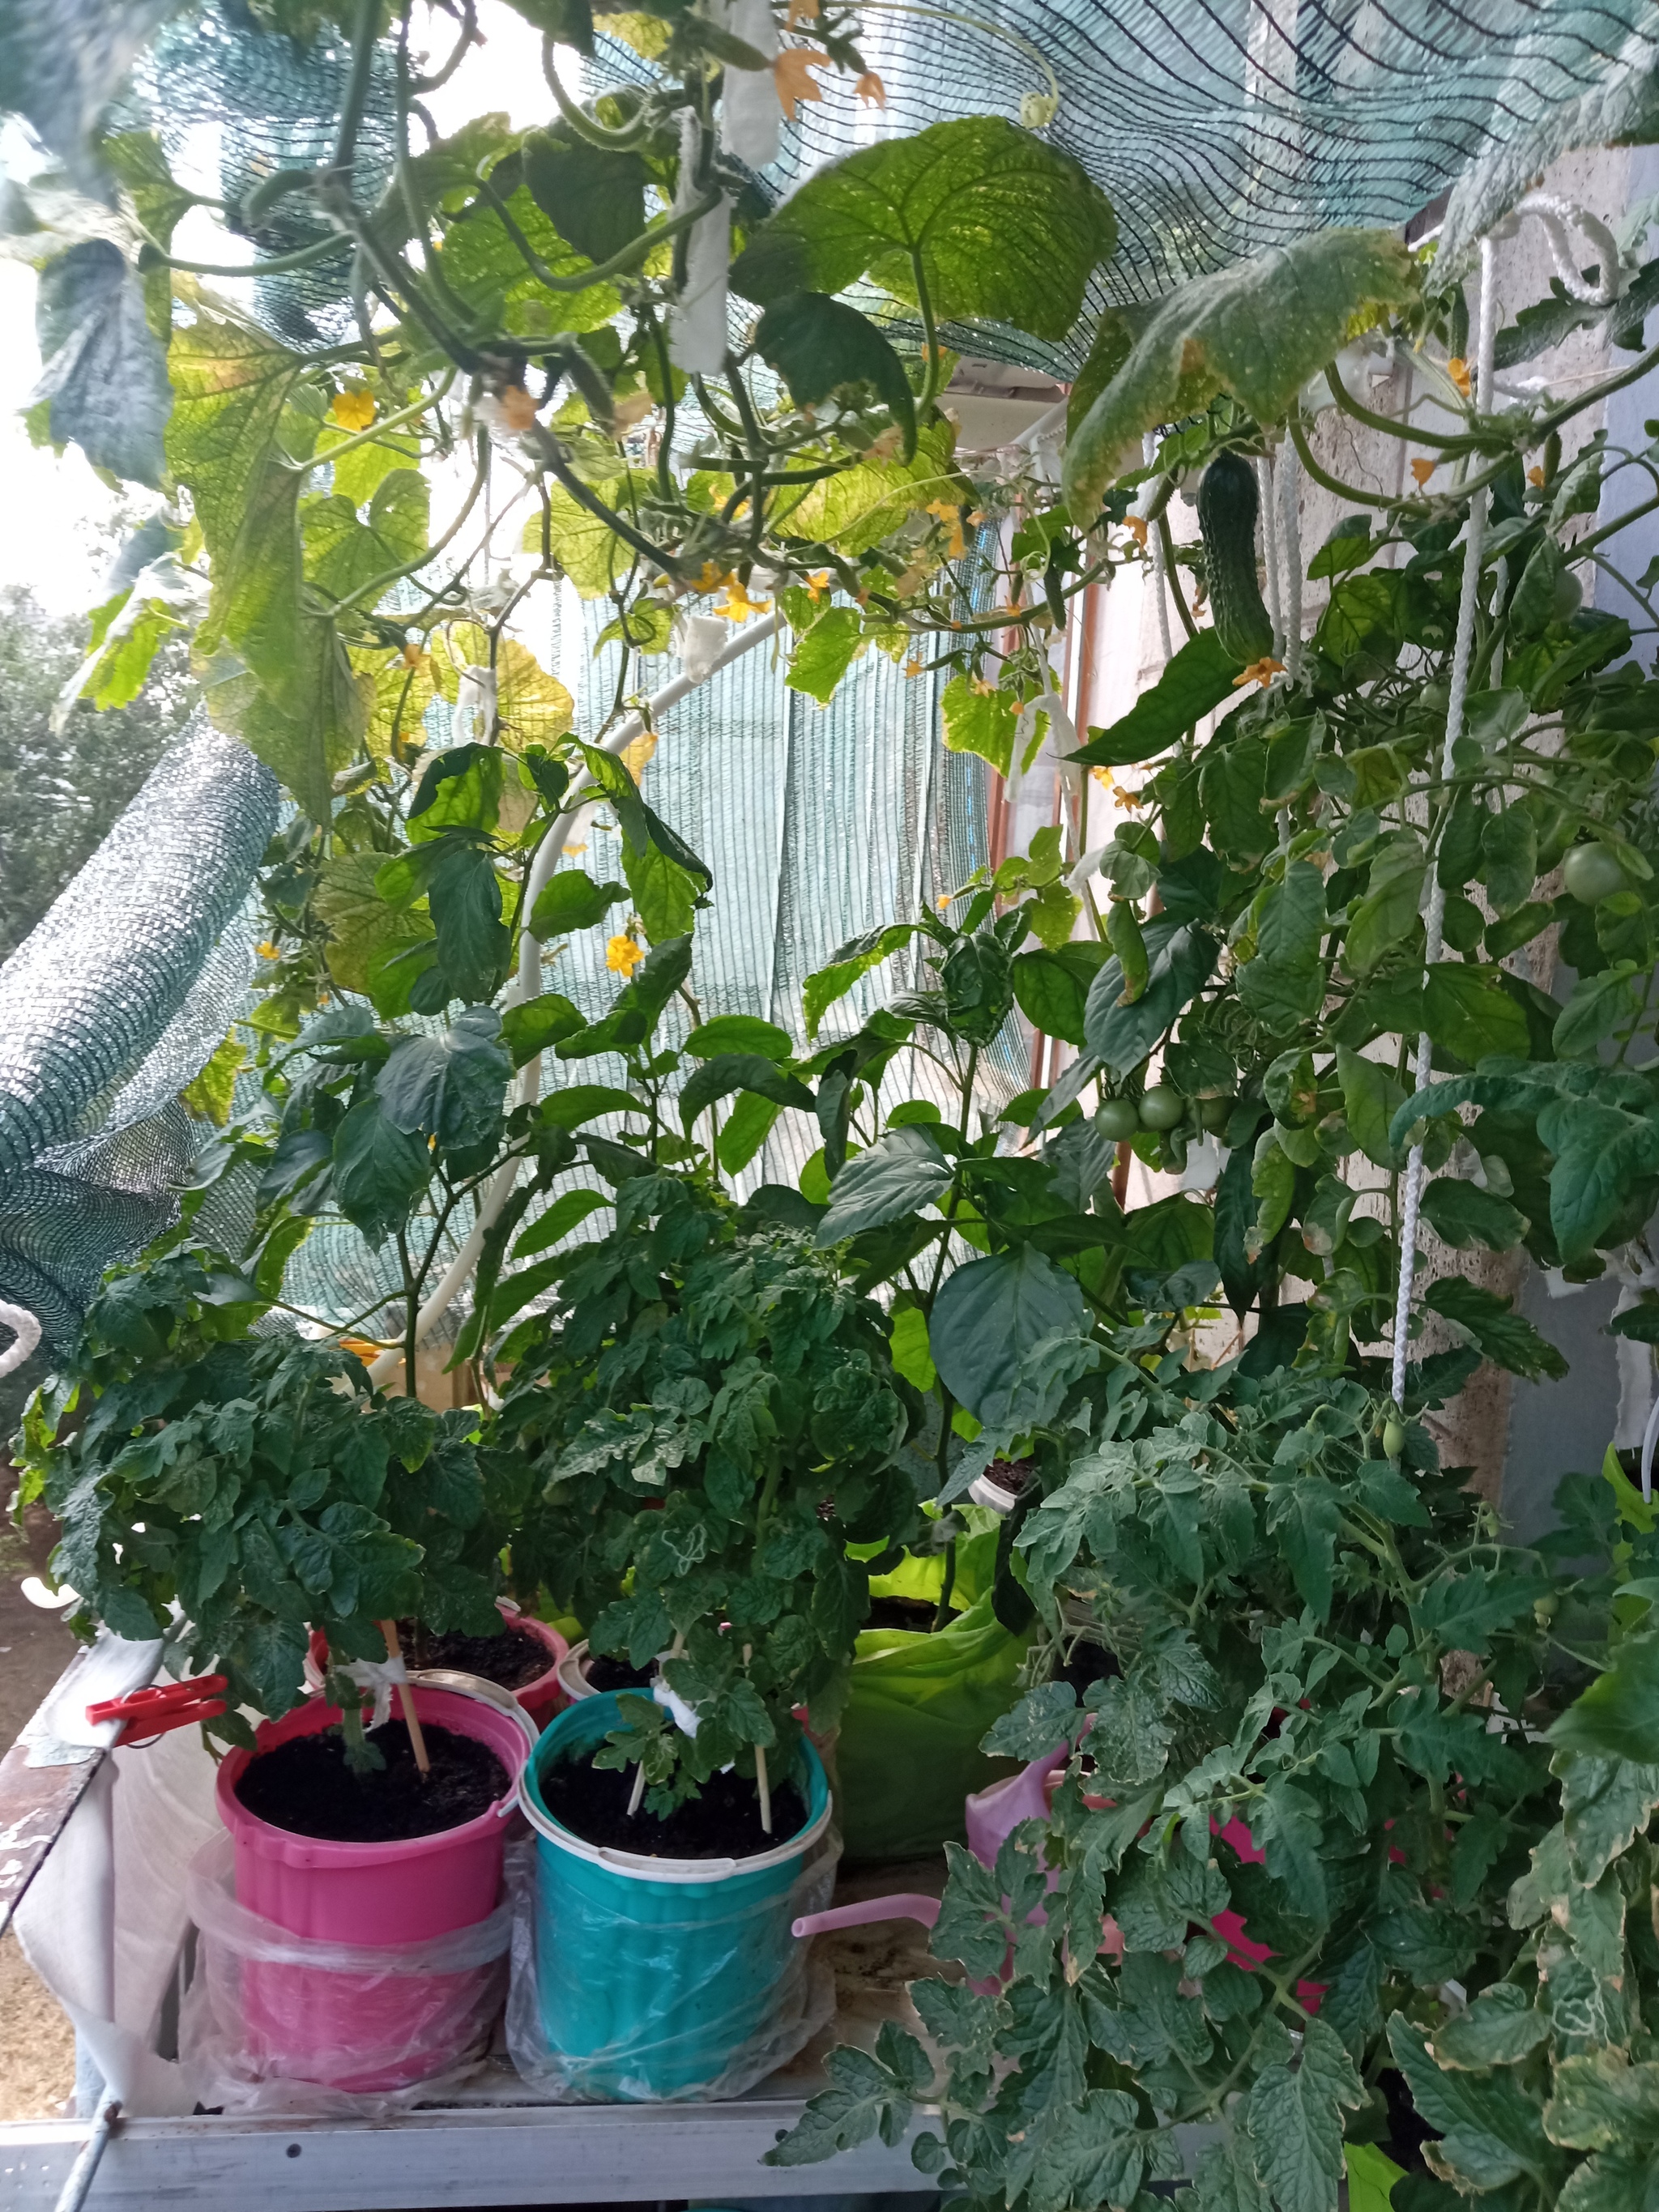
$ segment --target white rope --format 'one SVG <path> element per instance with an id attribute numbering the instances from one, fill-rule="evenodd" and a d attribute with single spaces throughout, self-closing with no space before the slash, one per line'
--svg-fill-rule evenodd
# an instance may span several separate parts
<path id="1" fill-rule="evenodd" d="M 41 1323 L 31 1310 L 10 1304 L 0 1303 L 0 1323 L 14 1331 L 14 1340 L 0 1356 L 0 1378 L 9 1376 L 25 1363 L 39 1345 L 42 1333 Z"/>
<path id="2" fill-rule="evenodd" d="M 1291 684 L 1294 684 L 1299 675 L 1303 653 L 1302 620 L 1304 581 L 1299 510 L 1301 465 L 1293 446 L 1287 442 L 1281 449 L 1275 473 L 1279 496 L 1285 588 L 1283 605 L 1285 649 L 1282 656 Z"/>
<path id="3" fill-rule="evenodd" d="M 416 1316 L 416 1344 L 423 1342 L 476 1267 L 487 1232 L 499 1216 L 516 1182 L 520 1164 L 515 1158 L 501 1167 L 480 1203 L 471 1228 L 452 1263 Z M 783 618 L 776 612 L 739 631 L 712 661 L 695 676 L 682 675 L 650 698 L 643 714 L 630 715 L 603 741 L 602 750 L 614 756 L 621 754 L 665 713 L 735 659 L 775 635 Z M 573 779 L 567 807 L 538 846 L 526 889 L 523 911 L 528 915 L 556 868 L 592 780 L 585 769 Z M 526 927 L 521 938 L 518 968 L 504 997 L 504 1010 L 541 994 L 541 942 Z M 539 1054 L 520 1069 L 513 1100 L 515 1105 L 531 1104 L 539 1097 L 541 1066 Z M 368 1368 L 371 1382 L 386 1382 L 404 1359 L 402 1343 L 382 1351 Z"/>
<path id="4" fill-rule="evenodd" d="M 1441 766 L 1443 781 L 1454 773 L 1454 749 L 1462 732 L 1487 509 L 1487 491 L 1481 488 L 1471 498 L 1464 544 L 1464 564 Z M 1392 1395 L 1396 1406 L 1403 1406 L 1425 1148 L 1421 1142 L 1411 1147 L 1406 1168 L 1401 1219 L 1400 1273 L 1394 1328 Z M 1495 336 L 1495 293 L 1492 240 L 1481 240 L 1481 288 L 1474 403 L 1478 409 L 1490 394 Z M 1431 883 L 1425 930 L 1425 967 L 1437 963 L 1443 948 L 1444 892 L 1436 872 Z M 1419 1034 L 1413 1066 L 1414 1088 L 1420 1091 L 1427 1084 L 1431 1063 L 1431 1038 L 1425 1030 Z"/>
<path id="5" fill-rule="evenodd" d="M 1651 1504 L 1653 1495 L 1652 1472 L 1656 1443 L 1659 1438 L 1659 1397 L 1656 1397 L 1649 1416 L 1642 1443 L 1640 1460 L 1640 1481 L 1641 1493 L 1644 1503 Z"/>
<path id="6" fill-rule="evenodd" d="M 1272 657 L 1282 662 L 1285 659 L 1285 634 L 1280 570 L 1274 470 L 1272 459 L 1262 456 L 1255 463 L 1258 488 L 1261 556 L 1267 580 L 1267 601 L 1273 630 Z"/>
<path id="7" fill-rule="evenodd" d="M 1149 548 L 1158 631 L 1163 663 L 1167 666 L 1173 652 L 1161 528 L 1153 524 L 1149 534 Z M 1150 468 L 1157 456 L 1158 442 L 1152 433 L 1142 434 L 1143 465 Z M 1139 496 L 1135 510 L 1143 519 L 1153 493 L 1150 482 Z"/>
<path id="8" fill-rule="evenodd" d="M 1558 276 L 1570 296 L 1589 306 L 1609 307 L 1620 295 L 1624 276 L 1618 245 L 1606 225 L 1572 200 L 1537 191 L 1521 200 L 1497 235 L 1511 234 L 1522 216 L 1532 216 L 1546 231 Z M 1581 275 L 1568 230 L 1576 228 L 1598 258 L 1600 282 L 1588 284 Z M 1486 264 L 1483 253 L 1483 283 Z"/>

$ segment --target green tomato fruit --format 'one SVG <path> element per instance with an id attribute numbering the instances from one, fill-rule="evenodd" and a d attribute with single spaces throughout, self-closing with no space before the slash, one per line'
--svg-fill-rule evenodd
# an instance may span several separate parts
<path id="1" fill-rule="evenodd" d="M 1115 1097 L 1106 1099 L 1095 1115 L 1095 1127 L 1103 1137 L 1115 1140 L 1127 1139 L 1134 1134 L 1139 1124 L 1134 1103 L 1128 1098 Z"/>
<path id="2" fill-rule="evenodd" d="M 1565 622 L 1578 611 L 1583 600 L 1583 586 L 1577 576 L 1570 570 L 1564 570 L 1557 578 L 1552 595 L 1550 615 L 1552 621 Z"/>
<path id="3" fill-rule="evenodd" d="M 1231 1097 L 1205 1098 L 1199 1103 L 1198 1116 L 1200 1126 L 1206 1133 L 1218 1135 L 1225 1131 L 1237 1102 Z"/>
<path id="4" fill-rule="evenodd" d="M 1591 906 L 1626 887 L 1626 875 L 1614 854 L 1601 843 L 1592 842 L 1573 845 L 1565 859 L 1563 872 L 1565 889 L 1580 902 Z"/>
<path id="5" fill-rule="evenodd" d="M 1385 1423 L 1382 1434 L 1382 1444 L 1386 1457 L 1391 1462 L 1398 1462 L 1405 1440 L 1404 1426 L 1396 1419 L 1391 1419 Z"/>
<path id="6" fill-rule="evenodd" d="M 1168 1085 L 1158 1085 L 1146 1090 L 1139 1103 L 1139 1126 L 1145 1129 L 1163 1132 L 1175 1129 L 1186 1118 L 1187 1101 Z"/>

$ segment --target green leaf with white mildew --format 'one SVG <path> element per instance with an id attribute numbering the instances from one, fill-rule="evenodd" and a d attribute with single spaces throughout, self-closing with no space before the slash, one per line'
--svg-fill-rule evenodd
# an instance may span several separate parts
<path id="1" fill-rule="evenodd" d="M 1397 2012 L 1389 2022 L 1389 2039 L 1396 2064 L 1405 2077 L 1417 2112 L 1442 2138 L 1433 2145 L 1434 2171 L 1474 2191 L 1492 2190 L 1528 2175 L 1540 2179 L 1553 2163 L 1537 2109 L 1510 2075 L 1445 2072 L 1437 2066 L 1425 2045 L 1421 2032 Z"/>
<path id="2" fill-rule="evenodd" d="M 1367 2094 L 1339 2036 L 1316 2016 L 1304 2025 L 1300 2063 L 1269 2065 L 1258 2075 L 1247 2100 L 1248 2127 L 1258 2173 L 1278 2212 L 1334 2212 L 1337 2187 L 1344 2173 L 1342 2109 L 1358 2109 Z"/>
<path id="3" fill-rule="evenodd" d="M 1544 2127 L 1552 2142 L 1577 2149 L 1603 2151 L 1644 2144 L 1651 2154 L 1659 2148 L 1659 2061 L 1631 2062 L 1623 2052 L 1606 2048 L 1559 2060 L 1553 2072 L 1553 2093 L 1544 2112 Z"/>
<path id="4" fill-rule="evenodd" d="M 1220 391 L 1230 393 L 1261 422 L 1281 420 L 1301 385 L 1338 353 L 1354 313 L 1368 305 L 1403 305 L 1416 294 L 1417 278 L 1411 254 L 1394 233 L 1335 227 L 1188 283 L 1161 304 L 1067 444 L 1063 483 L 1067 506 L 1081 527 L 1093 524 L 1106 489 L 1126 466 L 1139 466 L 1141 434 L 1199 412 Z"/>
<path id="5" fill-rule="evenodd" d="M 1116 226 L 1109 204 L 1075 159 L 997 116 L 975 116 L 940 122 L 911 136 L 884 139 L 817 170 L 754 233 L 732 269 L 732 286 L 742 295 L 764 303 L 806 289 L 836 294 L 865 276 L 909 304 L 917 299 L 911 255 L 919 257 L 935 316 L 1004 321 L 1041 338 L 1064 339 L 1078 319 L 1090 273 L 1116 246 Z"/>
<path id="6" fill-rule="evenodd" d="M 1452 2014 L 1437 2032 L 1432 2043 L 1433 2056 L 1443 2068 L 1478 2071 L 1495 2065 L 1516 2063 L 1549 2037 L 1549 2014 L 1535 2008 L 1524 1989 L 1503 1982 L 1481 1992 L 1464 2013 Z"/>

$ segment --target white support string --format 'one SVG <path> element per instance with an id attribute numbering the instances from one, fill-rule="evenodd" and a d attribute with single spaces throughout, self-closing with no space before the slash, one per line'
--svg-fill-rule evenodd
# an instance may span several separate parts
<path id="1" fill-rule="evenodd" d="M 497 1172 L 477 1207 L 473 1224 L 451 1265 L 418 1312 L 416 1326 L 416 1346 L 425 1339 L 476 1268 L 486 1233 L 500 1214 L 516 1182 L 520 1162 L 508 1160 Z M 618 757 L 665 712 L 736 659 L 776 635 L 783 617 L 775 612 L 738 633 L 707 666 L 694 676 L 684 674 L 650 698 L 643 714 L 628 716 L 603 742 L 602 750 Z M 527 916 L 556 868 L 592 780 L 584 769 L 572 781 L 566 808 L 538 845 L 526 885 L 523 910 Z M 521 939 L 518 967 L 503 999 L 504 1010 L 540 995 L 542 986 L 541 944 L 526 926 Z M 520 1069 L 514 1095 L 514 1105 L 532 1104 L 540 1094 L 541 1063 L 539 1054 Z M 404 1358 L 402 1343 L 382 1350 L 368 1369 L 370 1381 L 378 1385 L 389 1380 Z M 414 1377 L 405 1384 L 413 1395 Z"/>
<path id="2" fill-rule="evenodd" d="M 42 1334 L 41 1323 L 32 1311 L 15 1304 L 0 1303 L 0 1324 L 13 1331 L 13 1341 L 0 1356 L 0 1378 L 9 1375 L 26 1362 L 39 1345 Z"/>
<path id="3" fill-rule="evenodd" d="M 1164 554 L 1162 530 L 1155 524 L 1149 532 L 1149 548 L 1158 631 L 1163 664 L 1167 666 L 1173 651 Z M 1158 441 L 1152 433 L 1142 434 L 1143 465 L 1150 469 L 1156 457 Z M 1153 493 L 1150 481 L 1137 501 L 1135 511 L 1143 517 Z"/>
<path id="4" fill-rule="evenodd" d="M 1284 582 L 1283 617 L 1285 648 L 1282 655 L 1291 684 L 1298 679 L 1303 653 L 1302 619 L 1304 580 L 1299 509 L 1301 468 L 1294 446 L 1287 441 L 1280 449 L 1274 474 L 1279 498 Z"/>
<path id="5" fill-rule="evenodd" d="M 1607 226 L 1574 201 L 1542 191 L 1534 191 L 1521 200 L 1495 234 L 1501 237 L 1513 234 L 1522 216 L 1530 216 L 1540 222 L 1547 234 L 1558 277 L 1569 295 L 1587 306 L 1607 307 L 1619 297 L 1624 279 L 1617 242 Z M 1596 258 L 1600 280 L 1594 283 L 1586 283 L 1579 269 L 1569 233 L 1576 228 Z"/>
<path id="6" fill-rule="evenodd" d="M 1261 556 L 1267 582 L 1267 602 L 1273 631 L 1272 657 L 1282 662 L 1285 659 L 1285 633 L 1280 565 L 1274 467 L 1272 459 L 1264 456 L 1255 461 Z"/>
<path id="7" fill-rule="evenodd" d="M 1455 770 L 1454 749 L 1462 732 L 1487 509 L 1487 491 L 1483 488 L 1472 495 L 1464 541 L 1464 563 L 1441 767 L 1442 781 L 1449 781 Z M 1410 1149 L 1406 1169 L 1401 1217 L 1399 1284 L 1394 1324 L 1392 1395 L 1396 1406 L 1403 1406 L 1425 1148 L 1420 1141 Z M 1493 241 L 1486 237 L 1480 245 L 1481 281 L 1474 403 L 1478 410 L 1487 399 L 1492 386 L 1496 325 Z M 1443 949 L 1445 893 L 1434 872 L 1425 921 L 1425 966 L 1437 962 Z M 1414 1089 L 1420 1091 L 1428 1081 L 1431 1061 L 1431 1038 L 1425 1030 L 1419 1036 L 1413 1066 Z"/>

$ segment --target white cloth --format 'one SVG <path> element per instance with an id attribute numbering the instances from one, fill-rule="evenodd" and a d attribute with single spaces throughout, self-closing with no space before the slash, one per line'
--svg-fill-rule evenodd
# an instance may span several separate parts
<path id="1" fill-rule="evenodd" d="M 408 1682 L 406 1664 L 401 1655 L 380 1661 L 355 1661 L 338 1668 L 361 1690 L 372 1693 L 374 1701 L 370 1726 L 376 1729 L 385 1724 L 390 1717 L 392 1688 Z"/>
<path id="2" fill-rule="evenodd" d="M 14 1923 L 29 1963 L 60 2002 L 110 2090 L 131 2118 L 188 2115 L 195 2100 L 177 2065 L 155 2055 L 160 2015 L 178 1969 L 186 1925 L 185 1874 L 192 1855 L 221 1830 L 214 1800 L 216 1769 L 197 1729 L 170 1731 L 145 1749 L 116 1750 L 92 1784 L 17 1909 Z"/>
<path id="3" fill-rule="evenodd" d="M 763 168 L 777 158 L 782 111 L 772 70 L 746 70 L 727 66 L 724 72 L 721 106 L 721 138 L 726 149 L 750 168 Z M 760 52 L 769 64 L 778 55 L 780 45 L 770 0 L 726 0 L 723 11 L 726 28 Z"/>
<path id="4" fill-rule="evenodd" d="M 715 207 L 692 226 L 687 253 L 685 281 L 669 317 L 669 350 L 673 364 L 691 374 L 714 374 L 721 370 L 727 348 L 727 276 L 730 262 L 731 203 L 722 195 Z M 699 195 L 693 176 L 700 144 L 699 124 L 690 109 L 682 113 L 679 179 L 674 204 L 678 213 L 696 204 Z"/>
<path id="5" fill-rule="evenodd" d="M 655 1702 L 671 1714 L 679 1729 L 689 1737 L 695 1737 L 698 1731 L 699 1717 L 696 1710 L 659 1678 L 653 1684 L 651 1694 Z"/>

